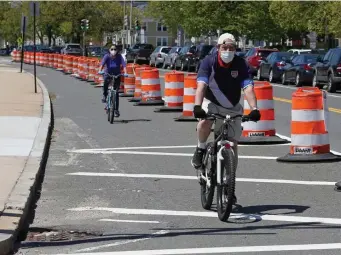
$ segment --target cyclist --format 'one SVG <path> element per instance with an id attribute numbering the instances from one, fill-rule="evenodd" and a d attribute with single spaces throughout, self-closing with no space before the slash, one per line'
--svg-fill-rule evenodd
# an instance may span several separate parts
<path id="1" fill-rule="evenodd" d="M 229 33 L 224 33 L 219 38 L 217 44 L 217 50 L 214 54 L 206 56 L 200 66 L 197 76 L 197 87 L 195 100 L 195 104 L 193 112 L 195 117 L 199 119 L 197 127 L 198 144 L 191 162 L 195 169 L 201 168 L 203 156 L 206 150 L 206 142 L 210 134 L 213 121 L 204 119 L 207 113 L 215 113 L 223 115 L 234 115 L 243 114 L 243 108 L 240 103 L 241 95 L 241 90 L 243 90 L 251 110 L 249 115 L 251 120 L 258 121 L 260 118 L 260 113 L 257 107 L 257 102 L 254 90 L 254 83 L 250 74 L 249 69 L 244 59 L 235 55 L 236 49 L 236 42 L 234 36 Z M 234 143 L 234 147 L 236 167 L 238 162 L 237 144 L 242 132 L 241 119 L 236 119 L 229 129 L 229 136 Z"/>
<path id="2" fill-rule="evenodd" d="M 102 102 L 106 104 L 106 100 L 108 91 L 108 86 L 111 80 L 111 78 L 107 75 L 104 73 L 108 73 L 115 76 L 121 73 L 121 67 L 123 67 L 124 71 L 124 76 L 127 76 L 126 71 L 126 63 L 124 59 L 118 50 L 118 46 L 117 48 L 116 45 L 112 45 L 109 50 L 109 54 L 108 52 L 103 58 L 100 65 L 99 74 L 104 74 L 103 95 Z M 116 93 L 117 110 L 115 112 L 115 117 L 119 117 L 120 115 L 118 108 L 119 110 L 119 93 Z M 114 87 L 118 89 L 120 85 L 120 78 L 118 78 L 114 80 Z M 105 68 L 105 72 L 103 72 L 104 66 Z"/>

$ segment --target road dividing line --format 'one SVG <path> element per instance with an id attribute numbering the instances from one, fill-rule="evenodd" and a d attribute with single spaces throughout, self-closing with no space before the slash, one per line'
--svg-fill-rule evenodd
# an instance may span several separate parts
<path id="1" fill-rule="evenodd" d="M 72 153 L 95 154 L 119 154 L 140 155 L 144 155 L 165 156 L 179 156 L 192 157 L 194 153 L 178 153 L 158 152 L 153 152 L 133 151 L 124 151 L 120 150 L 108 151 L 106 149 L 102 150 L 84 149 L 80 149 L 82 150 L 70 150 L 67 152 Z M 265 156 L 245 156 L 239 155 L 238 158 L 241 159 L 262 159 L 273 160 L 277 159 L 277 157 Z"/>
<path id="2" fill-rule="evenodd" d="M 193 180 L 197 180 L 197 176 L 175 175 L 171 175 L 149 174 L 137 174 L 115 173 L 109 173 L 87 172 L 75 172 L 73 173 L 68 173 L 65 175 L 80 176 L 103 177 L 119 177 L 132 178 L 136 178 L 171 179 Z M 336 182 L 316 181 L 308 181 L 292 180 L 270 179 L 264 179 L 244 178 L 236 178 L 236 181 L 241 182 L 263 183 L 284 184 L 308 185 L 317 186 L 334 186 Z"/>
<path id="3" fill-rule="evenodd" d="M 127 220 L 111 219 L 101 219 L 98 221 L 103 222 L 118 222 L 133 223 L 147 223 L 156 224 L 161 222 L 158 221 L 148 221 L 132 220 Z"/>
<path id="4" fill-rule="evenodd" d="M 145 209 L 137 208 L 133 209 L 125 208 L 118 208 L 96 207 L 80 207 L 76 208 L 71 208 L 66 210 L 72 211 L 83 212 L 90 211 L 102 211 L 109 212 L 117 214 L 136 215 L 156 215 L 169 216 L 202 217 L 217 218 L 217 213 L 212 211 L 185 211 L 163 210 Z M 326 218 L 314 217 L 292 216 L 282 215 L 260 214 L 262 215 L 254 214 L 231 213 L 231 217 L 255 218 L 258 220 L 272 221 L 285 222 L 294 222 L 316 224 L 322 224 L 341 225 L 341 218 Z"/>
<path id="5" fill-rule="evenodd" d="M 322 244 L 312 244 L 290 245 L 281 245 L 259 246 L 252 246 L 230 247 L 221 247 L 199 248 L 171 249 L 149 250 L 137 250 L 129 251 L 109 252 L 87 253 L 76 253 L 82 255 L 135 255 L 157 255 L 196 254 L 214 254 L 221 253 L 225 254 L 230 253 L 256 252 L 285 251 L 302 251 L 325 250 L 337 250 L 341 249 L 341 243 L 326 243 Z M 63 254 L 55 254 L 58 255 L 65 255 Z"/>

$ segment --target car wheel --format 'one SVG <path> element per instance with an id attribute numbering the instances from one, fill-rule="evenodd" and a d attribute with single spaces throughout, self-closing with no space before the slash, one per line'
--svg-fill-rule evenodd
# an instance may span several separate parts
<path id="1" fill-rule="evenodd" d="M 263 80 L 262 79 L 261 74 L 261 68 L 258 68 L 257 73 L 256 79 L 259 81 Z"/>
<path id="2" fill-rule="evenodd" d="M 296 87 L 300 87 L 302 84 L 301 80 L 300 75 L 301 74 L 297 73 L 295 79 L 295 85 Z"/>
<path id="3" fill-rule="evenodd" d="M 281 80 L 282 85 L 287 85 L 288 83 L 286 81 L 286 76 L 285 71 L 282 75 Z"/>
<path id="4" fill-rule="evenodd" d="M 315 71 L 313 78 L 312 85 L 314 87 L 318 87 L 316 88 L 322 89 L 323 87 L 323 85 L 319 84 L 317 80 L 317 76 Z"/>
<path id="5" fill-rule="evenodd" d="M 269 73 L 269 82 L 272 83 L 274 82 L 273 72 L 272 68 Z"/>
<path id="6" fill-rule="evenodd" d="M 328 76 L 328 80 L 327 91 L 331 93 L 335 93 L 336 91 L 336 84 L 334 83 L 332 74 L 329 74 Z"/>

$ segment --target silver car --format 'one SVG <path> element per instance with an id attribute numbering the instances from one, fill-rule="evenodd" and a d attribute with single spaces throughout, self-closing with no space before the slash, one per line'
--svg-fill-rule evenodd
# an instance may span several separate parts
<path id="1" fill-rule="evenodd" d="M 150 61 L 149 65 L 152 66 L 159 67 L 164 64 L 163 63 L 165 59 L 165 58 L 171 49 L 171 47 L 167 46 L 158 46 L 152 53 L 150 56 Z"/>
<path id="2" fill-rule="evenodd" d="M 61 54 L 73 55 L 80 56 L 83 54 L 83 51 L 80 45 L 81 44 L 72 43 L 68 43 L 70 44 L 66 44 L 65 47 L 61 50 Z"/>
<path id="3" fill-rule="evenodd" d="M 163 64 L 163 68 L 167 68 L 174 69 L 174 65 L 176 57 L 177 57 L 179 52 L 180 52 L 181 48 L 182 47 L 174 46 L 176 47 L 172 47 L 168 54 L 166 56 Z"/>

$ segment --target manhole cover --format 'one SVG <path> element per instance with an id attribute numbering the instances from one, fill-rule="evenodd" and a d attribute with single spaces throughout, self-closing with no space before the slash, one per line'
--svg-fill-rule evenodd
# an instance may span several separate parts
<path id="1" fill-rule="evenodd" d="M 96 236 L 102 236 L 102 234 L 91 233 L 85 232 L 74 231 L 58 230 L 53 230 L 43 229 L 45 230 L 30 229 L 27 234 L 27 236 L 25 240 L 27 242 L 46 242 L 61 241 L 65 241 L 80 240 L 85 239 Z"/>

